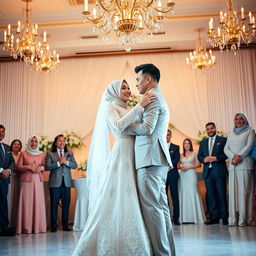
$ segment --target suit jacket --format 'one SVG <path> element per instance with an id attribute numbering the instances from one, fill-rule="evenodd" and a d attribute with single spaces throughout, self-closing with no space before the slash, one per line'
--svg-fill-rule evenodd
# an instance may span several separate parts
<path id="1" fill-rule="evenodd" d="M 173 169 L 171 169 L 168 173 L 168 179 L 177 179 L 179 178 L 179 174 L 178 170 L 177 165 L 180 160 L 180 153 L 179 146 L 172 143 L 171 142 L 169 149 L 169 151 L 171 159 L 173 165 Z"/>
<path id="2" fill-rule="evenodd" d="M 224 148 L 227 140 L 225 137 L 222 137 L 217 135 L 213 146 L 212 156 L 216 156 L 217 160 L 216 162 L 212 162 L 212 171 L 213 175 L 217 178 L 221 177 L 225 177 L 228 175 L 227 168 L 225 160 L 227 159 L 227 157 L 224 152 Z M 202 164 L 203 162 L 203 178 L 206 179 L 208 175 L 209 165 L 211 163 L 204 163 L 204 158 L 208 156 L 209 156 L 209 151 L 208 142 L 209 138 L 203 140 L 200 144 L 198 155 L 198 159 Z"/>
<path id="3" fill-rule="evenodd" d="M 149 92 L 156 96 L 156 100 L 150 104 L 146 107 L 143 113 L 142 118 L 139 123 L 132 124 L 123 132 L 131 135 L 137 135 L 135 139 L 135 158 L 136 170 L 147 166 L 159 166 L 163 165 L 170 166 L 172 169 L 172 164 L 166 141 L 166 133 L 168 128 L 169 120 L 169 111 L 167 103 L 165 99 L 158 88 L 154 88 Z"/>
<path id="4" fill-rule="evenodd" d="M 49 188 L 56 188 L 61 186 L 62 182 L 62 177 L 64 177 L 64 181 L 67 188 L 72 186 L 72 181 L 70 169 L 75 169 L 77 168 L 77 164 L 75 160 L 72 152 L 70 151 L 65 152 L 64 155 L 68 161 L 68 165 L 62 164 L 61 163 L 60 168 L 57 163 L 58 162 L 60 157 L 59 158 L 58 152 L 53 152 L 51 151 L 47 153 L 46 158 L 46 162 L 45 169 L 50 171 L 49 182 L 48 184 Z"/>
<path id="5" fill-rule="evenodd" d="M 6 144 L 3 143 L 4 148 L 5 152 L 5 156 L 3 160 L 2 154 L 0 154 L 0 168 L 7 169 L 11 170 L 12 172 L 15 167 L 15 161 L 11 152 L 11 148 Z M 4 180 L 4 182 L 9 183 L 10 183 L 10 178 L 4 179 L 0 173 L 0 178 Z"/>
<path id="6" fill-rule="evenodd" d="M 251 153 L 252 150 L 254 145 L 255 137 L 255 131 L 252 129 L 247 130 L 249 131 L 244 132 L 239 135 L 237 135 L 233 132 L 228 135 L 228 137 L 227 142 L 225 146 L 224 151 L 228 157 L 230 162 L 229 167 L 229 171 L 234 170 L 234 168 L 242 170 L 253 170 L 254 168 L 254 161 L 250 153 Z M 236 166 L 232 165 L 231 163 L 233 158 L 235 154 L 240 155 L 242 155 L 241 156 L 243 160 Z"/>

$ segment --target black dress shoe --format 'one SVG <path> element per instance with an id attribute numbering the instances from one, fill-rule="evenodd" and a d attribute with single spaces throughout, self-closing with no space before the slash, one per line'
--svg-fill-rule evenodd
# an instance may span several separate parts
<path id="1" fill-rule="evenodd" d="M 63 227 L 63 231 L 73 231 L 71 229 L 67 227 Z"/>
<path id="2" fill-rule="evenodd" d="M 204 223 L 207 225 L 216 224 L 220 223 L 219 222 L 219 220 L 217 219 L 212 219 L 209 221 Z"/>
<path id="3" fill-rule="evenodd" d="M 51 231 L 52 232 L 54 233 L 57 232 L 57 228 L 52 228 Z"/>
<path id="4" fill-rule="evenodd" d="M 228 220 L 227 219 L 223 219 L 222 221 L 222 225 L 228 225 Z"/>
<path id="5" fill-rule="evenodd" d="M 0 234 L 2 236 L 15 236 L 15 228 L 9 228 L 5 230 L 3 230 Z"/>
<path id="6" fill-rule="evenodd" d="M 180 225 L 180 224 L 179 220 L 174 220 L 174 225 Z"/>

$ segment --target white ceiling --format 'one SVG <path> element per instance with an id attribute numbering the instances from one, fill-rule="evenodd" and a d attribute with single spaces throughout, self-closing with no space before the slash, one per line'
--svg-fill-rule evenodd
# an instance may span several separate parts
<path id="1" fill-rule="evenodd" d="M 87 23 L 83 23 L 83 5 L 71 6 L 69 0 L 34 0 L 28 5 L 32 10 L 32 23 L 39 23 L 39 35 L 45 30 L 50 35 L 49 40 L 51 47 L 56 49 L 62 56 L 74 56 L 78 52 L 96 52 L 121 50 L 112 45 L 106 45 L 101 38 L 91 39 L 81 39 L 80 36 L 89 36 L 94 35 L 91 24 Z M 199 28 L 204 28 L 202 35 L 205 42 L 209 18 L 213 17 L 216 25 L 219 21 L 218 14 L 221 9 L 225 11 L 226 5 L 226 0 L 175 0 L 175 13 L 168 18 L 164 24 L 163 30 L 167 32 L 166 35 L 157 35 L 139 45 L 136 49 L 172 48 L 172 50 L 183 50 L 195 48 L 197 34 L 195 30 Z M 22 20 L 22 10 L 25 6 L 24 2 L 20 0 L 0 0 L 0 41 L 3 41 L 3 32 L 9 23 L 16 26 L 18 20 Z M 239 11 L 242 5 L 247 13 L 250 9 L 256 17 L 256 0 L 234 0 L 236 10 Z M 0 57 L 10 56 L 7 52 L 3 51 L 0 45 Z"/>

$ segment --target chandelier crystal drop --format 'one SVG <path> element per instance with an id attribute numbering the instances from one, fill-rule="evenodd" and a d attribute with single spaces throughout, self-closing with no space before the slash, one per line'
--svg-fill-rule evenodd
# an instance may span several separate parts
<path id="1" fill-rule="evenodd" d="M 233 0 L 227 0 L 227 12 L 220 11 L 220 19 L 219 26 L 216 30 L 213 26 L 213 19 L 211 18 L 209 22 L 209 26 L 208 37 L 210 42 L 213 47 L 218 47 L 221 51 L 224 49 L 233 51 L 236 55 L 236 51 L 240 49 L 239 48 L 242 42 L 246 43 L 247 45 L 252 42 L 253 37 L 256 35 L 255 18 L 250 11 L 249 14 L 249 20 L 246 25 L 246 19 L 244 9 L 245 8 L 241 7 L 241 15 L 240 22 L 237 13 L 234 9 Z"/>
<path id="2" fill-rule="evenodd" d="M 171 0 L 96 0 L 96 6 L 90 11 L 88 5 L 88 0 L 84 0 L 84 9 L 83 13 L 88 21 L 92 23 L 93 27 L 93 31 L 103 35 L 104 42 L 113 43 L 120 47 L 124 47 L 126 51 L 130 51 L 132 47 L 144 40 L 151 37 L 153 33 L 158 31 L 161 29 L 161 25 L 164 20 L 166 14 L 173 10 L 175 3 Z"/>
<path id="3" fill-rule="evenodd" d="M 203 47 L 202 42 L 202 40 L 200 36 L 200 31 L 202 30 L 198 29 L 199 35 L 197 43 L 198 45 L 194 51 L 189 53 L 189 58 L 186 58 L 186 63 L 188 67 L 194 70 L 198 70 L 196 69 L 202 70 L 212 68 L 215 66 L 216 62 L 216 57 L 212 55 L 212 51 L 210 49 L 207 53 L 207 50 Z"/>
<path id="4" fill-rule="evenodd" d="M 28 3 L 34 0 L 21 0 L 26 2 L 25 14 L 24 25 L 19 20 L 16 32 L 17 35 L 16 40 L 11 31 L 11 26 L 9 23 L 7 30 L 4 31 L 4 38 L 3 49 L 9 52 L 11 56 L 15 59 L 19 58 L 25 62 L 34 66 L 36 70 L 40 70 L 35 67 L 40 67 L 39 63 L 46 59 L 49 54 L 49 46 L 47 42 L 47 35 L 45 31 L 44 33 L 43 44 L 38 39 L 38 24 L 32 24 L 30 20 L 30 11 L 28 7 Z M 56 61 L 51 65 L 48 65 L 48 71 L 56 68 L 56 62 L 59 64 L 59 58 L 57 59 L 57 55 L 55 52 L 55 57 Z M 45 50 L 46 45 L 48 45 L 48 51 Z M 46 70 L 41 69 L 45 72 Z M 48 55 L 43 55 L 47 53 Z"/>

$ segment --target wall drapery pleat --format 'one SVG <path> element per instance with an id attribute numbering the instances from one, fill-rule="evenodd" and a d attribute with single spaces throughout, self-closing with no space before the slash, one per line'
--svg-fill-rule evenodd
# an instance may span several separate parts
<path id="1" fill-rule="evenodd" d="M 35 134 L 47 135 L 52 137 L 65 130 L 74 130 L 79 132 L 84 136 L 90 133 L 93 127 L 98 106 L 102 93 L 110 81 L 125 78 L 131 85 L 132 90 L 136 93 L 134 67 L 143 63 L 154 63 L 161 71 L 160 87 L 168 102 L 171 114 L 170 118 L 173 125 L 185 134 L 193 138 L 197 137 L 198 130 L 203 130 L 206 122 L 211 121 L 216 122 L 217 126 L 225 132 L 232 131 L 234 113 L 242 111 L 246 113 L 253 127 L 256 128 L 256 105 L 255 101 L 256 91 L 256 50 L 239 50 L 237 57 L 230 53 L 215 52 L 217 59 L 217 64 L 215 68 L 206 72 L 195 72 L 187 69 L 185 62 L 188 53 L 173 53 L 100 57 L 92 57 L 77 59 L 68 59 L 62 60 L 58 70 L 48 74 L 39 73 L 32 71 L 23 62 L 0 62 L 0 122 L 7 127 L 6 141 L 10 142 L 13 138 L 20 138 L 23 142 L 27 141 L 28 136 Z"/>

